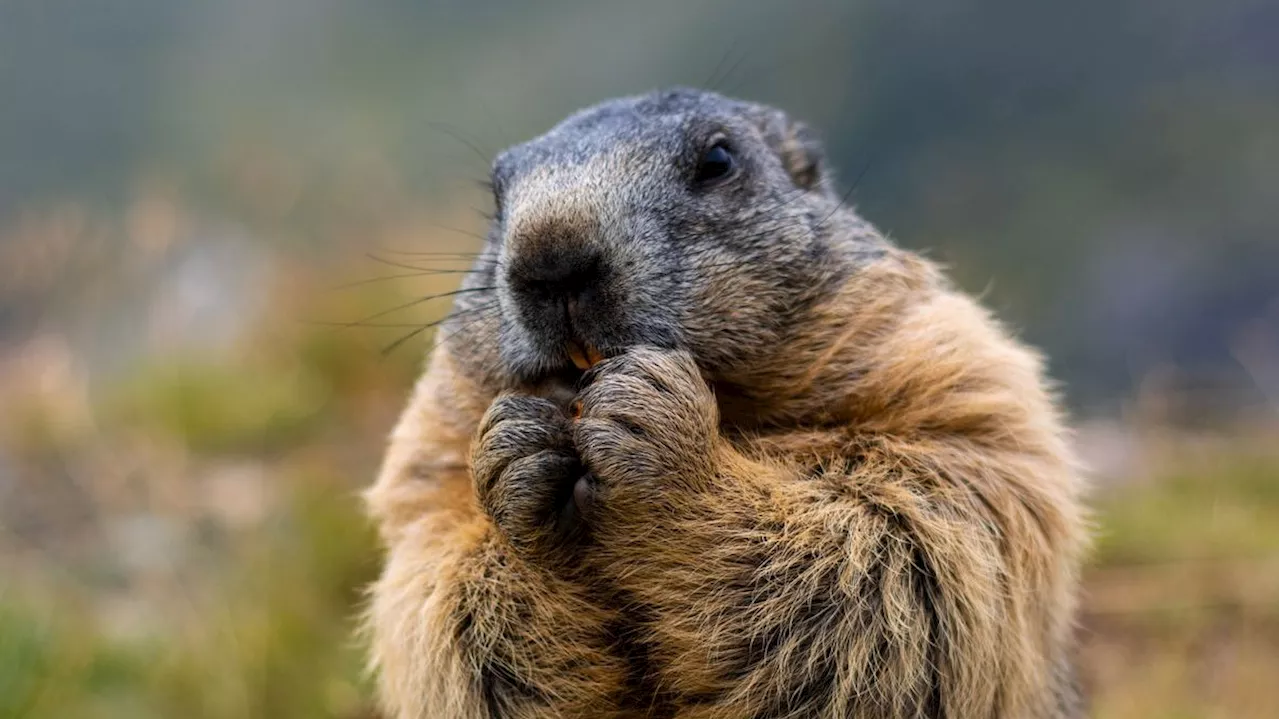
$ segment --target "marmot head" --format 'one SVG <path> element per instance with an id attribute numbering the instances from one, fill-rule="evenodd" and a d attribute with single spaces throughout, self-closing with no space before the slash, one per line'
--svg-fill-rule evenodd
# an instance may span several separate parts
<path id="1" fill-rule="evenodd" d="M 709 376 L 743 370 L 777 350 L 804 312 L 886 245 L 871 227 L 841 206 L 818 141 L 806 127 L 773 108 L 686 88 L 605 102 L 572 115 L 545 135 L 502 152 L 493 164 L 492 181 L 497 209 L 477 271 L 468 284 L 481 290 L 459 301 L 450 344 L 504 385 L 527 384 L 549 376 L 569 377 L 597 359 L 639 344 L 689 349 Z"/>

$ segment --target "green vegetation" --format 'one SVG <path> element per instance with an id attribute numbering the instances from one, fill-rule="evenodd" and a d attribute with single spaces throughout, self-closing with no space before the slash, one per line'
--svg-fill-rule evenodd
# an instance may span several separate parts
<path id="1" fill-rule="evenodd" d="M 168 599 L 175 605 L 148 607 L 159 614 L 151 637 L 115 637 L 78 603 L 59 596 L 38 601 L 11 591 L 0 604 L 0 717 L 356 717 L 364 713 L 367 690 L 351 629 L 360 586 L 371 577 L 373 553 L 369 537 L 352 507 L 335 507 L 332 499 L 321 502 L 302 500 L 295 509 L 298 536 L 252 537 L 258 548 L 239 548 L 223 559 L 243 562 L 220 581 L 192 582 L 185 593 Z"/>
<path id="2" fill-rule="evenodd" d="M 1153 717 L 1269 717 L 1277 714 L 1277 458 L 1274 445 L 1268 448 L 1228 446 L 1182 464 L 1172 471 L 1101 494 L 1097 504 L 1098 546 L 1085 580 L 1081 663 L 1096 717 L 1122 719 Z"/>
<path id="3" fill-rule="evenodd" d="M 1235 454 L 1222 450 L 1223 456 L 1176 469 L 1156 482 L 1124 487 L 1104 497 L 1095 552 L 1098 564 L 1106 566 L 1177 560 L 1271 559 L 1276 555 L 1278 530 L 1277 503 L 1280 498 L 1275 454 L 1260 453 L 1257 448 L 1245 447 Z"/>
<path id="4" fill-rule="evenodd" d="M 167 435 L 197 452 L 234 452 L 284 445 L 300 439 L 322 418 L 320 412 L 327 397 L 326 388 L 313 373 L 302 371 L 268 372 L 222 366 L 198 361 L 143 368 L 131 383 L 119 391 L 118 400 L 106 413 L 109 420 L 134 423 L 145 431 Z"/>
<path id="5" fill-rule="evenodd" d="M 17 484 L 0 505 L 0 718 L 371 717 L 369 684 L 357 635 L 362 592 L 377 570 L 376 538 L 363 515 L 358 493 L 376 469 L 382 443 L 419 365 L 420 347 L 384 359 L 377 351 L 383 339 L 358 329 L 315 326 L 298 320 L 290 304 L 277 303 L 278 313 L 262 319 L 231 352 L 138 366 L 89 396 L 80 382 L 37 382 L 50 361 L 33 362 L 34 377 L 7 377 L 15 402 L 0 429 L 0 458 L 14 462 Z M 306 304 L 338 319 L 405 302 L 391 287 L 359 294 L 312 291 Z"/>
<path id="6" fill-rule="evenodd" d="M 314 471 L 283 477 L 281 508 L 262 525 L 204 547 L 205 559 L 152 587 L 140 576 L 114 591 L 43 567 L 45 576 L 27 577 L 32 587 L 10 587 L 0 598 L 0 717 L 210 717 L 365 717 L 368 691 L 354 634 L 362 588 L 375 574 L 374 542 L 354 496 L 332 478 Z M 137 603 L 127 624 L 112 609 L 121 603 Z"/>

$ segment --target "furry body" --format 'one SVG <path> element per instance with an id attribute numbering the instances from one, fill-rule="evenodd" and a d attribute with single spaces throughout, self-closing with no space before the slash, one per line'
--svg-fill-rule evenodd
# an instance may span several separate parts
<path id="1" fill-rule="evenodd" d="M 613 101 L 576 115 L 542 138 L 504 153 L 494 167 L 499 213 L 469 285 L 496 289 L 464 296 L 395 430 L 380 477 L 366 495 L 387 549 L 387 566 L 373 589 L 368 622 L 384 705 L 396 717 L 952 717 L 1066 718 L 1080 715 L 1069 659 L 1077 565 L 1084 538 L 1079 477 L 1039 361 L 926 261 L 893 246 L 835 196 L 812 135 L 774 109 L 680 89 Z M 738 173 L 709 187 L 685 181 L 701 149 L 723 134 L 732 140 Z M 563 349 L 578 341 L 607 357 L 578 378 Z M 590 276 L 562 299 L 540 299 L 549 279 Z"/>

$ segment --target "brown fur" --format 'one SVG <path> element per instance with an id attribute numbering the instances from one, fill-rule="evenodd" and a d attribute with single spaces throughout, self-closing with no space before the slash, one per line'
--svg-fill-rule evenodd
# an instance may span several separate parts
<path id="1" fill-rule="evenodd" d="M 946 287 L 931 265 L 896 251 L 859 276 L 797 331 L 774 361 L 743 377 L 712 378 L 725 395 L 721 403 L 685 357 L 676 352 L 637 351 L 602 369 L 576 429 L 587 461 L 603 480 L 599 527 L 586 561 L 625 595 L 630 606 L 603 606 L 593 581 L 577 581 L 514 555 L 476 504 L 465 463 L 472 434 L 492 398 L 459 374 L 447 352 L 439 348 L 394 436 L 384 471 L 367 496 L 388 544 L 388 567 L 373 591 L 374 652 L 387 705 L 399 717 L 488 716 L 480 673 L 508 675 L 555 703 L 509 708 L 502 716 L 607 716 L 621 711 L 629 676 L 610 626 L 635 605 L 652 618 L 643 629 L 660 696 L 671 698 L 679 717 L 787 716 L 792 709 L 817 708 L 813 716 L 1058 717 L 1070 692 L 1060 685 L 1071 626 L 1076 563 L 1083 538 L 1078 476 L 1036 357 L 1009 339 L 975 303 Z M 621 414 L 646 433 L 619 433 L 609 418 Z M 662 388 L 635 379 L 648 373 L 661 380 Z"/>

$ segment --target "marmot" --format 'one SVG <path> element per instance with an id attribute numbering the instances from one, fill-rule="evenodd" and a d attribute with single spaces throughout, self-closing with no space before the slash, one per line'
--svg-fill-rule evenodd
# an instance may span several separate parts
<path id="1" fill-rule="evenodd" d="M 393 435 L 382 472 L 366 497 L 387 551 L 385 569 L 372 588 L 368 619 L 382 702 L 394 717 L 669 717 L 709 719 L 832 717 L 1062 718 L 1080 714 L 1070 657 L 1078 563 L 1086 537 L 1080 477 L 1040 361 L 927 261 L 892 244 L 841 201 L 814 133 L 776 109 L 697 90 L 677 89 L 605 102 L 571 116 L 545 135 L 499 154 L 491 172 L 497 208 L 485 244 Z"/>

